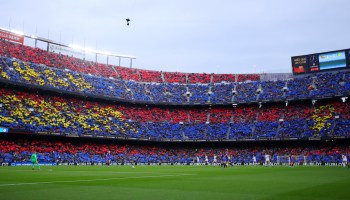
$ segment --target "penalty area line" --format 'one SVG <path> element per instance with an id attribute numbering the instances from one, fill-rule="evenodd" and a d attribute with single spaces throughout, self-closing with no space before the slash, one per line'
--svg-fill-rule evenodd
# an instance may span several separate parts
<path id="1" fill-rule="evenodd" d="M 14 183 L 4 184 L 0 184 L 0 187 L 11 186 L 33 185 L 46 184 L 65 183 L 67 183 L 84 182 L 103 181 L 115 180 L 132 179 L 153 178 L 171 177 L 182 176 L 189 176 L 198 175 L 196 174 L 170 174 L 166 175 L 150 176 L 145 176 L 127 177 L 118 177 L 112 178 L 96 179 L 92 179 L 74 180 L 59 181 L 41 182 L 32 182 Z"/>

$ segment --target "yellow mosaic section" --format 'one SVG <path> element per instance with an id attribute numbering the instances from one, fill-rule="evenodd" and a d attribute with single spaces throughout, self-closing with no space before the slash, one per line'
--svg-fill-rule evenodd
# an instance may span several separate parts
<path id="1" fill-rule="evenodd" d="M 39 73 L 38 73 L 33 69 L 26 63 L 23 63 L 24 69 L 21 66 L 21 64 L 14 60 L 12 61 L 14 69 L 20 74 L 23 78 L 24 79 L 29 82 L 36 82 L 40 85 L 45 85 L 40 83 L 43 81 L 41 77 L 39 77 Z"/>
<path id="2" fill-rule="evenodd" d="M 0 77 L 10 80 L 10 78 L 6 72 L 5 73 L 4 68 L 0 62 Z"/>
<path id="3" fill-rule="evenodd" d="M 76 76 L 75 78 L 72 74 L 68 73 L 67 74 L 68 80 L 69 80 L 81 91 L 83 91 L 85 89 L 89 89 L 92 87 L 89 83 L 88 84 L 85 80 L 81 75 L 76 75 Z"/>
<path id="4" fill-rule="evenodd" d="M 56 86 L 61 86 L 68 87 L 69 85 L 69 83 L 61 78 L 53 71 L 47 68 L 43 70 L 43 73 L 47 79 L 50 85 L 52 85 L 58 87 Z"/>
<path id="5" fill-rule="evenodd" d="M 320 131 L 325 128 L 329 128 L 331 125 L 332 124 L 326 121 L 333 118 L 333 114 L 335 110 L 333 106 L 331 105 L 323 105 L 325 106 L 320 106 L 320 107 L 315 109 L 313 113 L 312 118 L 314 121 L 314 127 L 313 125 L 312 129 L 319 132 Z"/>
<path id="6" fill-rule="evenodd" d="M 46 100 L 41 98 L 35 101 L 29 98 L 25 98 L 15 95 L 4 95 L 0 97 L 0 102 L 2 102 L 4 108 L 9 111 L 9 116 L 0 116 L 0 120 L 11 123 L 20 120 L 26 124 L 58 127 L 60 126 L 66 128 L 71 127 L 75 129 L 81 126 L 86 132 L 97 131 L 102 131 L 113 134 L 113 128 L 119 132 L 124 133 L 126 132 L 125 128 L 129 129 L 137 133 L 137 129 L 128 124 L 124 119 L 122 113 L 110 107 L 94 107 L 91 109 L 79 109 L 79 107 L 82 102 L 75 102 L 76 106 L 73 106 L 71 102 L 68 103 L 60 100 L 59 98 Z M 120 121 L 122 126 L 118 126 L 117 124 L 113 123 L 113 119 Z M 38 116 L 33 115 L 35 112 Z"/>
<path id="7" fill-rule="evenodd" d="M 41 73 L 44 75 L 40 77 L 40 73 L 36 71 L 32 68 L 27 63 L 23 62 L 22 65 L 18 62 L 14 60 L 12 60 L 14 69 L 23 77 L 24 81 L 25 80 L 32 83 L 35 82 L 40 86 L 44 86 L 48 84 L 54 86 L 58 87 L 59 86 L 68 87 L 69 85 L 68 79 L 73 85 L 75 85 L 81 92 L 85 89 L 90 89 L 93 87 L 88 83 L 86 82 L 82 75 L 76 75 L 74 76 L 70 73 L 66 73 L 67 79 L 68 80 L 65 80 L 59 76 L 52 70 L 48 68 L 44 69 Z M 2 76 L 9 79 L 8 75 L 4 72 Z M 46 81 L 44 78 L 42 77 L 46 77 Z"/>

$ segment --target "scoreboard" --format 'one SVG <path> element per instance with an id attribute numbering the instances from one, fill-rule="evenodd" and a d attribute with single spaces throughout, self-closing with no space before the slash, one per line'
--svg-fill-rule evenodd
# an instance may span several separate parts
<path id="1" fill-rule="evenodd" d="M 330 70 L 336 70 L 341 69 L 350 68 L 350 49 L 346 49 L 344 50 L 340 50 L 328 52 L 297 56 L 291 57 L 293 74 L 300 74 L 311 73 Z"/>

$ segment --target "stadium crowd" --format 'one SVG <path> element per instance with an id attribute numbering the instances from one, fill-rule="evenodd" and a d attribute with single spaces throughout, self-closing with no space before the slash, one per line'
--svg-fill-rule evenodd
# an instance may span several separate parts
<path id="1" fill-rule="evenodd" d="M 128 139 L 163 140 L 223 141 L 228 140 L 274 140 L 316 138 L 350 138 L 350 102 L 338 98 L 350 95 L 350 71 L 340 71 L 305 75 L 286 80 L 263 80 L 259 74 L 215 74 L 166 72 L 135 69 L 97 63 L 65 55 L 53 53 L 39 49 L 0 40 L 0 126 L 13 131 L 40 133 L 54 133 L 58 135 L 118 138 Z M 106 153 L 111 150 L 112 162 L 123 163 L 204 163 L 207 156 L 212 163 L 215 156 L 220 163 L 222 153 L 227 152 L 232 163 L 250 163 L 255 156 L 258 163 L 264 162 L 264 154 L 271 154 L 273 162 L 280 162 L 281 156 L 294 155 L 298 163 L 323 162 L 341 163 L 341 155 L 350 153 L 349 146 L 316 146 L 281 148 L 276 147 L 216 148 L 181 148 L 148 146 L 107 144 L 27 139 L 15 140 L 0 140 L 0 163 L 29 162 L 30 156 L 36 150 L 40 162 L 71 163 L 106 163 Z M 7 84 L 24 84 L 30 88 L 34 86 L 56 91 L 56 93 L 31 92 L 11 88 Z M 204 107 L 178 107 L 156 105 L 159 103 L 188 104 L 209 104 Z M 78 99 L 64 95 L 58 95 L 57 90 L 61 93 L 79 94 Z M 135 104 L 121 104 L 114 100 L 130 101 Z M 98 101 L 102 97 L 114 98 L 113 101 Z M 139 102 L 153 103 L 149 105 L 134 103 Z M 93 95 L 94 100 L 84 98 Z M 332 98 L 327 100 L 317 100 L 313 99 Z M 307 101 L 289 101 L 300 99 Z M 273 104 L 268 101 L 278 101 Z"/>
<path id="2" fill-rule="evenodd" d="M 207 108 L 163 107 L 140 105 L 124 105 L 71 98 L 46 94 L 33 93 L 1 88 L 0 93 L 0 126 L 15 129 L 21 129 L 36 132 L 49 132 L 65 134 L 108 136 L 128 138 L 141 138 L 155 140 L 223 140 L 250 139 L 258 139 L 262 138 L 273 139 L 316 137 L 349 137 L 350 129 L 350 105 L 349 101 L 343 103 L 338 99 L 318 102 L 314 105 L 307 103 L 292 103 L 288 106 L 273 103 L 262 105 L 239 105 L 235 107 L 216 107 L 208 106 Z"/>
<path id="3" fill-rule="evenodd" d="M 0 163 L 30 163 L 30 156 L 33 152 L 37 152 L 38 159 L 39 163 L 106 163 L 107 153 L 110 152 L 110 160 L 114 163 L 124 164 L 127 163 L 182 163 L 186 164 L 193 163 L 205 163 L 206 157 L 208 158 L 208 163 L 213 163 L 216 156 L 216 162 L 220 164 L 223 154 L 228 154 L 230 163 L 252 163 L 255 155 L 257 163 L 264 163 L 265 159 L 265 154 L 270 154 L 272 162 L 279 163 L 288 162 L 286 157 L 292 155 L 297 163 L 303 164 L 306 163 L 342 163 L 342 155 L 350 155 L 350 146 L 336 146 L 326 145 L 290 147 L 247 147 L 215 148 L 174 147 L 170 147 L 118 144 L 108 144 L 92 142 L 87 141 L 83 142 L 72 141 L 25 139 L 27 138 L 6 139 L 0 138 Z"/>
<path id="4" fill-rule="evenodd" d="M 51 89 L 57 89 L 81 94 L 113 98 L 130 101 L 137 101 L 157 103 L 194 104 L 243 103 L 269 101 L 283 101 L 293 99 L 303 99 L 320 98 L 350 95 L 350 73 L 346 71 L 326 73 L 299 77 L 288 80 L 261 81 L 258 74 L 241 74 L 237 75 L 223 74 L 176 73 L 151 71 L 100 64 L 60 54 L 51 53 L 43 50 L 0 40 L 0 78 L 17 83 L 39 86 Z"/>
<path id="5" fill-rule="evenodd" d="M 0 55 L 11 58 L 16 58 L 25 62 L 29 62 L 39 64 L 43 64 L 50 67 L 68 69 L 86 74 L 90 74 L 98 76 L 118 78 L 125 80 L 131 80 L 145 82 L 155 82 L 159 83 L 163 82 L 174 83 L 207 83 L 211 82 L 211 74 L 186 73 L 174 72 L 164 72 L 136 69 L 131 69 L 124 67 L 100 64 L 83 59 L 75 58 L 71 56 L 64 55 L 60 53 L 48 52 L 39 48 L 35 48 L 28 46 L 13 43 L 2 40 L 0 40 Z M 258 74 L 247 74 L 243 75 L 238 75 L 238 80 L 243 82 L 249 80 L 254 81 L 260 78 Z M 215 78 L 215 82 L 227 81 L 231 81 L 235 79 L 232 74 L 218 74 Z M 164 77 L 161 77 L 163 73 Z"/>

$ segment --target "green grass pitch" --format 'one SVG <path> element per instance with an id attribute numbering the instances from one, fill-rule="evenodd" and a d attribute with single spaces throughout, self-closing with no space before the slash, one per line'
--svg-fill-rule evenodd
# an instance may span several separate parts
<path id="1" fill-rule="evenodd" d="M 148 199 L 152 200 L 179 199 L 198 199 L 202 200 L 211 199 L 277 199 L 281 200 L 300 199 L 310 200 L 335 199 L 350 199 L 350 169 L 342 167 L 328 167 L 324 166 L 312 167 L 307 166 L 290 168 L 284 166 L 274 167 L 250 166 L 230 167 L 226 169 L 210 166 L 138 166 L 134 169 L 129 166 L 56 166 L 52 167 L 42 166 L 40 171 L 36 169 L 32 172 L 31 167 L 0 167 L 0 199 L 9 200 L 13 199 L 30 200 L 81 199 L 85 200 L 118 199 Z"/>

